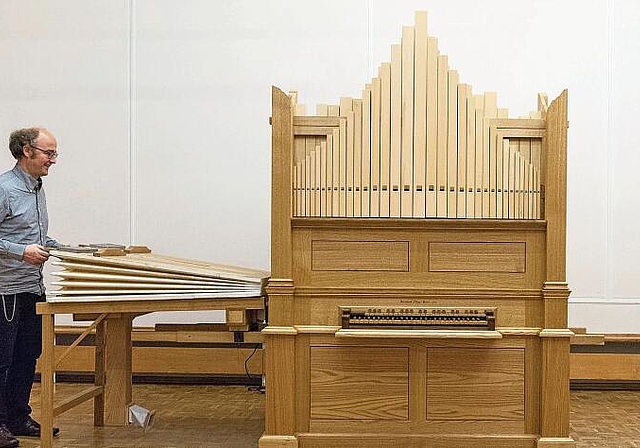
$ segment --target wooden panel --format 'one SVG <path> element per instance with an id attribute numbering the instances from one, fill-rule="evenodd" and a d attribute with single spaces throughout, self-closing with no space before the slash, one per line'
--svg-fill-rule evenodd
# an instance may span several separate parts
<path id="1" fill-rule="evenodd" d="M 400 288 L 402 296 L 419 294 L 414 288 L 480 288 L 484 290 L 513 289 L 536 289 L 535 297 L 539 298 L 539 289 L 544 279 L 544 262 L 538 255 L 544 251 L 544 233 L 540 222 L 533 221 L 497 220 L 397 220 L 390 219 L 366 220 L 312 220 L 308 218 L 294 223 L 294 242 L 292 250 L 295 261 L 294 279 L 297 291 L 302 287 L 328 287 L 343 290 L 354 290 L 358 295 L 365 287 L 369 295 L 375 287 L 387 291 L 391 288 Z M 526 243 L 526 272 L 509 272 L 504 270 L 452 271 L 429 271 L 428 241 L 435 242 L 454 242 L 511 244 L 518 241 Z M 340 258 L 337 262 L 341 270 L 315 270 L 313 264 L 312 241 L 365 242 L 408 242 L 410 249 L 410 270 L 382 272 L 378 270 L 345 270 L 344 261 Z M 389 258 L 389 254 L 378 253 L 366 256 L 384 259 Z M 405 230 L 397 230 L 399 225 L 407 226 Z M 355 261 L 361 266 L 367 259 Z M 368 275 L 371 271 L 382 275 Z M 373 262 L 374 269 L 380 265 Z M 327 265 L 332 260 L 326 259 Z M 482 231 L 476 232 L 482 226 Z"/>
<path id="2" fill-rule="evenodd" d="M 295 356 L 295 340 L 287 334 L 266 334 L 265 339 L 266 346 L 270 348 L 265 357 L 265 374 L 266 386 L 265 409 L 265 435 L 293 434 L 295 427 L 295 398 L 296 394 L 295 379 L 295 368 L 293 362 L 282 362 L 282 360 L 292 360 Z"/>
<path id="3" fill-rule="evenodd" d="M 245 368 L 253 375 L 260 375 L 262 371 L 262 350 L 260 349 L 251 357 L 254 350 L 249 348 L 236 349 L 224 348 L 195 348 L 173 347 L 133 347 L 133 373 L 196 374 L 227 375 L 241 375 L 246 373 Z"/>
<path id="4" fill-rule="evenodd" d="M 311 243 L 312 257 L 312 271 L 409 271 L 409 241 L 330 241 L 316 240 Z"/>
<path id="5" fill-rule="evenodd" d="M 311 419 L 362 420 L 409 420 L 409 349 L 402 347 L 350 347 L 312 347 L 310 359 L 311 383 Z"/>
<path id="6" fill-rule="evenodd" d="M 622 353 L 570 353 L 570 361 L 571 379 L 594 380 L 640 381 L 640 354 Z"/>
<path id="7" fill-rule="evenodd" d="M 443 448 L 447 447 L 484 448 L 533 448 L 539 446 L 533 436 L 514 435 L 480 436 L 475 434 L 467 436 L 463 435 L 429 435 L 395 434 L 377 433 L 373 435 L 369 432 L 358 434 L 301 434 L 298 438 L 297 448 L 342 448 L 346 447 L 355 448 L 403 447 L 422 448 Z M 269 448 L 275 445 L 264 445 L 260 443 L 260 448 Z M 289 448 L 284 443 L 277 448 Z M 561 444 L 554 447 L 559 448 L 565 448 Z"/>
<path id="8" fill-rule="evenodd" d="M 524 420 L 524 349 L 481 349 L 459 348 L 427 348 L 427 420 Z"/>
<path id="9" fill-rule="evenodd" d="M 430 242 L 428 252 L 429 272 L 443 271 L 464 272 L 513 272 L 524 273 L 526 266 L 526 242 Z"/>

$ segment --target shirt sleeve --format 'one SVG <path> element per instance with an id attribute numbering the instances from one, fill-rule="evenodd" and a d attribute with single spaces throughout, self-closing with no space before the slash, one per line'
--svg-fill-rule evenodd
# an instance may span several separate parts
<path id="1" fill-rule="evenodd" d="M 59 248 L 63 245 L 56 240 L 47 235 L 45 239 L 45 247 Z"/>
<path id="2" fill-rule="evenodd" d="M 22 260 L 25 248 L 25 245 L 15 243 L 5 239 L 0 239 L 0 256 L 6 257 L 18 260 Z M 0 187 L 0 227 L 10 212 L 7 195 L 4 189 Z"/>

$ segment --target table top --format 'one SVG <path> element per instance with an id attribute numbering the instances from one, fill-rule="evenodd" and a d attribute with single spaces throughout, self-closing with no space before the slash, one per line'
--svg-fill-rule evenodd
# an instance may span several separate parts
<path id="1" fill-rule="evenodd" d="M 244 297 L 223 296 L 204 293 L 194 293 L 192 294 L 122 295 L 100 296 L 79 296 L 67 297 L 53 296 L 47 297 L 47 301 L 36 305 L 36 314 L 63 314 L 86 313 L 145 313 L 157 311 L 188 311 L 211 310 L 224 310 L 230 308 L 253 309 L 264 309 L 266 296 Z"/>

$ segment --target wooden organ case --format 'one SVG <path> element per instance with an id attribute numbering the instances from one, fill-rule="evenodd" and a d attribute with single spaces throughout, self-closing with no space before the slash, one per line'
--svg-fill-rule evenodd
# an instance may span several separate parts
<path id="1" fill-rule="evenodd" d="M 474 94 L 438 51 L 436 39 L 427 34 L 427 13 L 417 12 L 415 25 L 403 28 L 401 44 L 392 46 L 391 62 L 382 64 L 378 76 L 365 86 L 361 99 L 342 98 L 337 106 L 319 106 L 315 116 L 304 115 L 294 93 L 287 95 L 274 86 L 272 93 L 272 276 L 268 283 L 269 323 L 265 330 L 266 416 L 260 447 L 575 447 L 569 432 L 569 344 L 572 333 L 567 327 L 568 288 L 565 271 L 567 91 L 548 105 L 544 95 L 538 95 L 538 110 L 523 118 L 509 118 L 506 110 L 497 107 L 495 93 Z"/>

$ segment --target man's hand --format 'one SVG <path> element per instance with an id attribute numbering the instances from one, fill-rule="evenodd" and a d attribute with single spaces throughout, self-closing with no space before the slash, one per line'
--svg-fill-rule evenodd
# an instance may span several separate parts
<path id="1" fill-rule="evenodd" d="M 49 253 L 45 249 L 43 246 L 36 244 L 26 245 L 23 257 L 23 261 L 33 265 L 40 265 L 46 261 L 49 257 Z"/>

